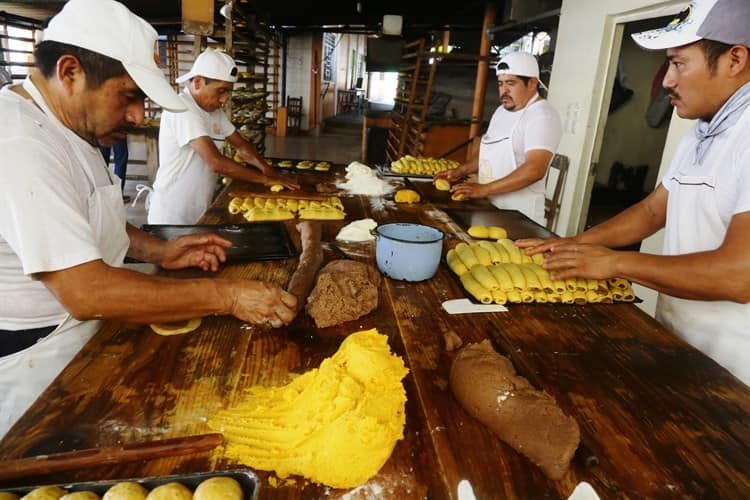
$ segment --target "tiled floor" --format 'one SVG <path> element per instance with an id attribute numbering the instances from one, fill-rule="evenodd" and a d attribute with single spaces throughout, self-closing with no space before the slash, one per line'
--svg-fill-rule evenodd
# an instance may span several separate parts
<path id="1" fill-rule="evenodd" d="M 322 160 L 338 163 L 347 164 L 355 160 L 360 160 L 361 154 L 361 135 L 349 134 L 322 134 L 317 136 L 307 135 L 279 137 L 275 136 L 267 136 L 265 156 L 276 158 Z M 149 181 L 139 180 L 127 180 L 124 194 L 131 196 L 133 201 L 127 204 L 127 219 L 132 225 L 139 227 L 147 221 L 147 215 L 145 204 L 145 193 L 136 201 L 136 189 L 139 184 L 150 186 Z M 128 168 L 128 175 L 145 175 L 145 166 L 130 164 Z"/>

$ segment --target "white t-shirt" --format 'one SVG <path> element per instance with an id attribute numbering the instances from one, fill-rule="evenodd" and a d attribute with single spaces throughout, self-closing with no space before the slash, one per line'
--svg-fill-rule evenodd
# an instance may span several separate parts
<path id="1" fill-rule="evenodd" d="M 716 178 L 716 184 L 713 188 L 715 198 L 721 219 L 727 228 L 734 214 L 750 211 L 750 135 L 740 136 L 738 147 L 734 147 L 733 162 L 721 162 Z M 674 188 L 677 182 L 674 178 L 677 172 L 687 175 L 702 176 L 702 165 L 710 165 L 717 161 L 718 156 L 722 153 L 734 129 L 732 126 L 722 133 L 715 136 L 709 148 L 705 152 L 702 164 L 698 165 L 695 161 L 697 138 L 692 129 L 682 140 L 675 158 L 681 157 L 681 152 L 685 153 L 685 161 L 672 163 L 662 181 L 663 186 L 669 191 Z M 683 253 L 676 249 L 670 249 L 669 253 Z M 671 223 L 671 218 L 667 212 L 667 225 Z M 710 186 L 704 186 L 700 188 L 711 190 Z"/>
<path id="2" fill-rule="evenodd" d="M 209 137 L 220 150 L 224 139 L 236 130 L 221 109 L 209 113 L 200 108 L 186 88 L 179 94 L 189 110 L 181 113 L 162 111 L 159 136 L 159 167 L 153 187 L 154 191 L 150 203 L 148 222 L 154 224 L 194 224 L 203 214 L 210 204 L 216 187 L 216 175 L 191 146 L 190 141 L 202 137 Z"/>
<path id="3" fill-rule="evenodd" d="M 0 329 L 22 330 L 59 324 L 68 315 L 63 306 L 41 282 L 33 278 L 33 273 L 64 269 L 102 258 L 89 218 L 89 199 L 95 188 L 83 169 L 73 148 L 92 163 L 96 186 L 108 186 L 116 183 L 106 166 L 99 150 L 72 133 L 64 134 L 55 123 L 57 118 L 47 116 L 31 101 L 5 87 L 0 92 L 0 218 Z"/>
<path id="4" fill-rule="evenodd" d="M 513 149 L 517 167 L 525 163 L 525 154 L 531 150 L 546 150 L 554 154 L 557 150 L 562 134 L 562 125 L 560 117 L 552 105 L 545 99 L 541 99 L 518 111 L 508 111 L 503 106 L 499 106 L 492 116 L 485 137 L 488 142 L 493 142 L 509 135 L 511 130 L 515 127 L 512 139 Z"/>

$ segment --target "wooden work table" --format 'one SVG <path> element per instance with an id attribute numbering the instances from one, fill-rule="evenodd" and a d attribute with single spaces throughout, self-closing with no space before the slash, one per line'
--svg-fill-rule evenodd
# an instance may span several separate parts
<path id="1" fill-rule="evenodd" d="M 440 308 L 441 301 L 465 296 L 459 282 L 443 263 L 433 279 L 418 284 L 385 279 L 376 312 L 340 327 L 316 330 L 308 317 L 300 317 L 289 327 L 273 331 L 247 326 L 232 317 L 210 317 L 192 334 L 170 337 L 157 336 L 147 327 L 108 322 L 0 443 L 0 458 L 6 459 L 85 448 L 110 446 L 211 432 L 204 422 L 219 408 L 238 402 L 243 389 L 257 384 L 274 385 L 288 382 L 287 374 L 307 371 L 335 352 L 344 334 L 374 327 L 389 337 L 392 350 L 403 357 L 410 372 L 404 381 L 408 399 L 405 436 L 380 472 L 348 498 L 455 498 L 458 481 L 469 479 L 477 498 L 567 498 L 579 481 L 588 481 L 602 498 L 747 498 L 750 493 L 750 389 L 708 358 L 675 336 L 632 304 L 554 305 L 509 305 L 509 312 L 450 316 Z M 467 343 L 491 339 L 497 351 L 511 358 L 517 370 L 537 387 L 546 390 L 581 427 L 582 441 L 567 477 L 559 481 L 548 480 L 536 466 L 496 438 L 458 405 L 447 386 L 452 353 L 445 350 L 444 334 L 453 331 Z M 414 181 L 413 185 L 433 202 L 399 207 L 387 199 L 342 196 L 348 220 L 371 217 L 379 222 L 418 221 L 446 231 L 446 249 L 467 238 L 461 226 L 445 213 L 450 209 L 464 225 L 471 220 L 507 227 L 511 238 L 549 234 L 516 212 L 494 210 L 483 202 L 453 203 L 429 184 Z M 8 482 L 2 485 L 41 484 L 161 475 L 239 468 L 218 451 L 101 467 Z M 260 499 L 338 497 L 348 492 L 317 486 L 299 478 L 274 488 L 267 481 L 274 474 L 257 470 L 262 482 Z M 264 279 L 285 286 L 295 268 L 297 259 L 223 267 L 218 276 Z M 204 217 L 204 222 L 242 221 L 226 212 L 227 189 Z M 374 244 L 338 244 L 349 257 L 374 264 Z M 323 241 L 331 241 L 345 221 L 324 222 Z M 326 174 L 307 173 L 297 176 L 308 188 Z M 193 276 L 200 272 L 184 271 L 172 275 Z M 327 248 L 326 261 L 336 258 Z M 291 237 L 299 239 L 290 222 Z"/>

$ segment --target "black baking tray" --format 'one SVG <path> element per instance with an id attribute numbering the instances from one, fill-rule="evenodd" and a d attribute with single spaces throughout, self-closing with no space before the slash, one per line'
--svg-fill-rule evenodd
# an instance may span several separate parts
<path id="1" fill-rule="evenodd" d="M 245 224 L 197 225 L 161 225 L 143 224 L 141 229 L 158 238 L 166 240 L 174 239 L 180 236 L 194 234 L 213 233 L 232 242 L 232 247 L 225 249 L 228 262 L 247 261 L 266 261 L 287 259 L 296 256 L 296 250 L 292 243 L 285 225 L 281 222 L 258 222 Z"/>
<path id="2" fill-rule="evenodd" d="M 179 482 L 193 491 L 201 482 L 214 477 L 231 477 L 239 483 L 243 491 L 244 500 L 254 500 L 258 499 L 259 480 L 255 473 L 249 470 L 235 470 L 207 472 L 165 476 L 125 479 L 59 484 L 54 485 L 66 490 L 70 493 L 78 491 L 91 491 L 101 496 L 110 488 L 120 482 L 133 482 L 139 484 L 149 491 L 159 486 L 172 482 Z M 16 488 L 0 489 L 0 492 L 10 492 L 22 496 L 41 486 L 26 486 Z"/>

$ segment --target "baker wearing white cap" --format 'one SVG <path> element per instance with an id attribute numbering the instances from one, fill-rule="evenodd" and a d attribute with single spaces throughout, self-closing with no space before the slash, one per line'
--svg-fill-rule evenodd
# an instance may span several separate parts
<path id="1" fill-rule="evenodd" d="M 515 52 L 504 57 L 497 63 L 496 72 L 501 104 L 492 116 L 487 132 L 482 138 L 478 154 L 456 169 L 443 172 L 435 177 L 455 181 L 469 174 L 478 173 L 478 182 L 464 182 L 451 188 L 454 194 L 470 198 L 488 198 L 496 208 L 518 210 L 543 226 L 545 222 L 544 212 L 545 178 L 547 170 L 560 142 L 562 131 L 560 118 L 557 112 L 537 91 L 545 86 L 539 79 L 539 70 L 536 58 L 529 53 Z"/>
<path id="2" fill-rule="evenodd" d="M 663 81 L 679 117 L 697 120 L 694 127 L 682 140 L 662 182 L 645 200 L 606 222 L 570 239 L 548 241 L 531 252 L 553 250 L 546 258 L 546 268 L 556 271 L 557 277 L 607 278 L 621 276 L 658 290 L 657 319 L 731 372 L 746 384 L 750 384 L 750 256 L 746 243 L 750 234 L 750 31 L 750 0 L 695 0 L 666 27 L 632 35 L 634 40 L 646 49 L 665 50 L 670 64 Z M 609 250 L 638 242 L 665 227 L 663 256 Z M 538 245 L 534 240 L 523 245 Z"/>
<path id="3" fill-rule="evenodd" d="M 164 243 L 127 224 L 118 180 L 110 174 L 97 147 L 122 139 L 130 128 L 143 123 L 145 95 L 167 109 L 180 112 L 185 105 L 165 80 L 155 60 L 157 33 L 144 21 L 113 0 L 70 0 L 50 22 L 42 41 L 35 49 L 36 68 L 22 85 L 5 86 L 0 92 L 0 281 L 0 438 L 98 329 L 100 318 L 139 323 L 179 320 L 210 314 L 232 314 L 246 321 L 279 325 L 293 318 L 294 297 L 274 285 L 244 280 L 177 280 L 158 278 L 121 268 L 126 255 L 174 269 L 192 266 L 214 271 L 225 258 L 224 248 L 231 243 L 212 235 L 196 235 Z"/>
<path id="4" fill-rule="evenodd" d="M 208 49 L 199 55 L 188 73 L 178 78 L 177 83 L 186 84 L 179 97 L 189 111 L 185 113 L 164 112 L 161 118 L 159 138 L 159 167 L 150 200 L 148 222 L 154 224 L 195 224 L 212 202 L 217 184 L 217 176 L 222 175 L 234 179 L 264 184 L 268 186 L 279 184 L 291 189 L 299 189 L 298 185 L 288 176 L 277 174 L 252 144 L 243 138 L 227 118 L 222 109 L 230 97 L 238 70 L 233 59 L 224 52 Z M 225 139 L 252 168 L 247 168 L 220 153 Z"/>

